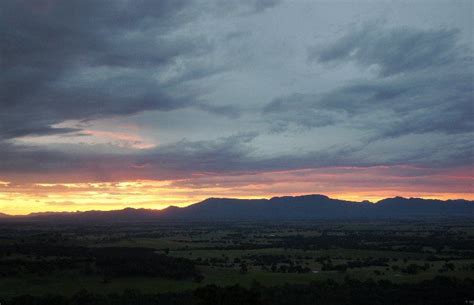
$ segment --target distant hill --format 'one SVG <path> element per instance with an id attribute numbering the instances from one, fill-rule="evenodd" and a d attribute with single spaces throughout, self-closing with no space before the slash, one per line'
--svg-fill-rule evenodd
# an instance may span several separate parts
<path id="1" fill-rule="evenodd" d="M 338 219 L 423 218 L 468 217 L 474 217 L 474 202 L 465 200 L 435 200 L 397 197 L 384 199 L 376 203 L 366 202 L 356 202 L 333 199 L 323 195 L 306 195 L 304 196 L 296 196 L 276 197 L 269 199 L 250 199 L 210 198 L 187 207 L 180 208 L 172 206 L 162 210 L 140 209 L 127 208 L 122 210 L 106 211 L 34 213 L 26 216 L 0 216 L 1 220 L 57 220 L 87 222 L 99 222 L 108 221 L 121 222 L 126 221 L 131 222 L 165 220 L 201 221 L 210 220 L 299 220 Z"/>
<path id="2" fill-rule="evenodd" d="M 25 220 L 60 220 L 69 221 L 92 222 L 128 222 L 151 221 L 157 220 L 163 214 L 163 210 L 143 209 L 126 208 L 121 210 L 103 211 L 96 211 L 96 210 L 81 212 L 56 212 L 34 213 L 24 216 L 12 216 L 15 218 Z"/>
<path id="3" fill-rule="evenodd" d="M 220 219 L 239 220 L 243 219 L 252 220 L 287 220 L 336 219 L 363 218 L 402 218 L 425 217 L 474 217 L 474 202 L 463 200 L 449 200 L 445 201 L 398 197 L 385 199 L 375 203 L 367 202 L 356 202 L 333 199 L 323 195 L 308 195 L 292 197 L 290 196 L 267 199 L 246 200 L 221 198 L 210 198 L 196 204 L 183 208 L 170 211 L 163 211 L 166 216 L 171 218 L 209 220 Z"/>

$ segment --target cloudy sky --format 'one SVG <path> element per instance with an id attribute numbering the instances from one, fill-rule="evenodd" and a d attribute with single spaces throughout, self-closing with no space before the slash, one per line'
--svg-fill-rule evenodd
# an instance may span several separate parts
<path id="1" fill-rule="evenodd" d="M 16 214 L 54 210 L 118 209 L 128 206 L 152 208 L 189 204 L 210 196 L 249 198 L 296 194 L 321 193 L 337 198 L 375 201 L 384 197 L 399 195 L 432 198 L 474 198 L 473 1 L 422 1 L 188 0 L 68 0 L 6 0 L 0 2 L 0 212 Z"/>

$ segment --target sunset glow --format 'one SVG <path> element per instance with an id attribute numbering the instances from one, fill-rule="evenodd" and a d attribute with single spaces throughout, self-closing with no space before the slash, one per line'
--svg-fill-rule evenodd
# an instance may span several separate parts
<path id="1" fill-rule="evenodd" d="M 128 207 L 156 209 L 162 209 L 171 205 L 183 207 L 210 197 L 255 198 L 270 198 L 276 196 L 311 194 L 324 194 L 333 198 L 354 201 L 368 200 L 374 202 L 386 198 L 397 196 L 442 199 L 474 199 L 472 192 L 473 178 L 469 176 L 470 170 L 431 172 L 429 177 L 423 169 L 400 166 L 402 167 L 343 168 L 312 169 L 251 174 L 239 174 L 227 176 L 206 174 L 198 175 L 191 179 L 181 179 L 164 181 L 152 180 L 144 180 L 109 182 L 53 183 L 37 183 L 21 184 L 0 181 L 0 207 L 3 212 L 13 214 L 27 214 L 33 212 L 60 211 L 110 210 Z M 439 190 L 439 185 L 445 186 L 443 190 Z"/>
<path id="2" fill-rule="evenodd" d="M 0 107 L 0 213 L 19 214 L 49 211 L 113 210 L 127 207 L 161 209 L 171 205 L 185 206 L 210 197 L 261 198 L 289 195 L 321 194 L 340 199 L 375 202 L 383 198 L 397 196 L 448 199 L 474 199 L 474 143 L 472 3 L 414 2 L 410 6 L 387 2 L 362 1 L 359 5 L 330 4 L 325 1 L 208 1 L 72 1 L 6 1 L 0 23 L 5 30 L 0 61 L 2 68 Z"/>

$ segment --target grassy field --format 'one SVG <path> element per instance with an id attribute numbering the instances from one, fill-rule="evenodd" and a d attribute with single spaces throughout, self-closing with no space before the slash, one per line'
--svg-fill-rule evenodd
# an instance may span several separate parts
<path id="1" fill-rule="evenodd" d="M 194 263 L 203 278 L 175 279 L 159 276 L 105 276 L 97 271 L 94 261 L 81 262 L 75 267 L 64 266 L 39 274 L 20 267 L 13 273 L 6 272 L 9 262 L 53 262 L 64 257 L 37 253 L 21 254 L 13 250 L 0 256 L 0 296 L 8 297 L 26 294 L 36 295 L 53 294 L 71 295 L 82 289 L 94 292 L 107 294 L 130 289 L 135 289 L 150 293 L 187 291 L 210 284 L 225 286 L 237 284 L 248 287 L 257 282 L 265 286 L 273 286 L 285 284 L 304 284 L 329 280 L 342 281 L 348 278 L 360 280 L 387 280 L 398 283 L 412 283 L 434 278 L 439 275 L 460 278 L 474 278 L 474 231 L 471 223 L 402 223 L 392 224 L 351 223 L 345 225 L 326 223 L 312 224 L 264 224 L 219 224 L 186 226 L 178 225 L 134 226 L 132 230 L 119 225 L 92 228 L 72 227 L 64 228 L 38 225 L 16 228 L 0 226 L 0 246 L 27 247 L 31 244 L 49 245 L 65 247 L 82 247 L 80 251 L 91 249 L 106 249 L 147 248 L 159 254 L 174 258 L 183 258 Z"/>

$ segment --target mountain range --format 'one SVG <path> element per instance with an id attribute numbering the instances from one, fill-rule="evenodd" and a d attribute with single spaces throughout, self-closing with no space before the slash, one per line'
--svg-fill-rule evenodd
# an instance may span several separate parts
<path id="1" fill-rule="evenodd" d="M 41 220 L 90 222 L 103 221 L 116 222 L 129 221 L 127 222 L 170 220 L 196 221 L 245 220 L 307 220 L 340 219 L 383 219 L 465 217 L 474 217 L 474 201 L 462 200 L 440 200 L 396 197 L 384 199 L 374 203 L 366 201 L 358 202 L 333 199 L 323 195 L 306 195 L 302 196 L 296 196 L 274 197 L 270 199 L 250 199 L 210 198 L 183 208 L 173 206 L 160 210 L 127 208 L 120 210 L 106 211 L 60 212 L 33 213 L 22 216 L 12 216 L 0 213 L 0 220 L 41 221 Z"/>

